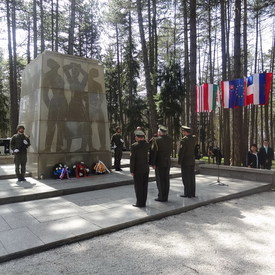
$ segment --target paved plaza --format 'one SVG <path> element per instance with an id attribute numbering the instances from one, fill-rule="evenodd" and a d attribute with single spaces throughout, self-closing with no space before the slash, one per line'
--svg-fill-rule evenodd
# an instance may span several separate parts
<path id="1" fill-rule="evenodd" d="M 220 178 L 220 184 L 218 184 L 216 176 L 196 175 L 197 188 L 196 197 L 191 199 L 179 197 L 183 192 L 180 169 L 175 167 L 171 168 L 171 185 L 169 197 L 169 201 L 165 203 L 157 202 L 153 199 L 157 197 L 157 190 L 154 175 L 154 170 L 150 170 L 150 180 L 147 204 L 146 208 L 136 208 L 131 205 L 135 202 L 135 197 L 132 178 L 128 167 L 124 167 L 122 172 L 114 171 L 110 174 L 96 175 L 84 178 L 64 180 L 48 179 L 38 180 L 27 176 L 27 182 L 18 182 L 12 176 L 13 165 L 2 165 L 0 171 L 0 262 L 6 261 L 52 248 L 112 232 L 139 224 L 188 211 L 203 206 L 218 202 L 266 191 L 271 189 L 271 184 L 227 178 Z M 6 176 L 9 173 L 11 177 L 1 179 L 1 175 Z"/>

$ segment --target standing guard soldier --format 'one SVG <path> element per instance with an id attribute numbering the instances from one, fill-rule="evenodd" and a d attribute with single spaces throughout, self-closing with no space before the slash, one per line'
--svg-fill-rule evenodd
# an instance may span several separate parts
<path id="1" fill-rule="evenodd" d="M 149 145 L 147 141 L 145 140 L 145 136 L 144 132 L 140 130 L 135 130 L 135 136 L 136 142 L 131 146 L 130 163 L 130 172 L 134 179 L 134 185 L 136 197 L 136 203 L 132 205 L 135 207 L 145 207 L 147 198 L 148 188 L 149 168 L 148 157 Z"/>
<path id="2" fill-rule="evenodd" d="M 116 171 L 122 171 L 121 166 L 122 150 L 123 152 L 124 139 L 123 141 L 121 133 L 121 129 L 118 125 L 118 127 L 116 127 L 116 133 L 112 136 L 111 141 L 111 145 L 114 149 L 114 166 Z"/>
<path id="3" fill-rule="evenodd" d="M 26 171 L 27 155 L 27 149 L 30 145 L 30 141 L 28 137 L 24 134 L 25 128 L 23 125 L 18 125 L 17 128 L 17 134 L 13 135 L 11 139 L 11 149 L 13 152 L 14 156 L 15 170 L 18 181 L 26 181 L 25 176 Z"/>
<path id="4" fill-rule="evenodd" d="M 195 197 L 195 156 L 194 151 L 196 143 L 196 137 L 193 135 L 191 135 L 191 128 L 186 126 L 181 126 L 181 129 L 183 137 L 180 142 L 180 147 L 178 155 L 178 162 L 181 166 L 182 179 L 184 187 L 184 194 L 180 196 L 182 197 L 189 197 L 187 198 Z"/>
<path id="5" fill-rule="evenodd" d="M 172 139 L 167 133 L 167 129 L 164 125 L 159 125 L 158 136 L 152 139 L 151 143 L 150 158 L 150 163 L 155 170 L 156 179 L 158 191 L 158 197 L 154 201 L 167 202 L 168 198 L 170 186 L 170 174 L 171 158 L 170 158 L 172 151 Z"/>

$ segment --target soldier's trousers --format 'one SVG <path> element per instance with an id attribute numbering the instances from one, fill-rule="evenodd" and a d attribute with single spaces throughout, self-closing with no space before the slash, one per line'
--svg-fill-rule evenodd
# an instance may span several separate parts
<path id="1" fill-rule="evenodd" d="M 134 185 L 136 196 L 136 204 L 139 206 L 145 206 L 146 204 L 148 189 L 148 183 L 149 171 L 145 171 L 147 172 L 139 173 L 135 173 L 134 176 Z"/>
<path id="2" fill-rule="evenodd" d="M 117 170 L 121 169 L 121 164 L 122 152 L 122 148 L 118 147 L 116 149 L 115 147 L 114 154 L 114 168 Z"/>
<path id="3" fill-rule="evenodd" d="M 156 167 L 155 169 L 156 179 L 158 191 L 158 199 L 162 201 L 167 201 L 168 199 L 169 192 L 170 186 L 170 179 L 169 175 L 170 171 L 170 167 Z"/>
<path id="4" fill-rule="evenodd" d="M 16 153 L 14 157 L 15 168 L 15 172 L 18 179 L 19 180 L 24 179 L 25 174 L 26 172 L 27 154 L 28 153 Z"/>
<path id="5" fill-rule="evenodd" d="M 182 179 L 184 187 L 184 195 L 188 197 L 195 197 L 195 167 L 194 165 L 190 166 L 187 166 L 181 165 Z"/>

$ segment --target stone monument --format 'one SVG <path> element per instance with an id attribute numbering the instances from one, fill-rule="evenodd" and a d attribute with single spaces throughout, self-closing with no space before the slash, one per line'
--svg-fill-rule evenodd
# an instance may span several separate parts
<path id="1" fill-rule="evenodd" d="M 94 60 L 67 55 L 53 52 L 45 51 L 29 64 L 26 67 L 23 73 L 20 106 L 19 123 L 25 125 L 25 129 L 26 134 L 30 135 L 31 145 L 29 149 L 27 167 L 34 177 L 38 178 L 43 177 L 52 177 L 52 171 L 54 164 L 61 163 L 67 164 L 70 168 L 75 163 L 82 161 L 91 168 L 96 161 L 101 160 L 109 169 L 111 166 L 111 159 L 109 125 L 108 119 L 103 67 Z"/>

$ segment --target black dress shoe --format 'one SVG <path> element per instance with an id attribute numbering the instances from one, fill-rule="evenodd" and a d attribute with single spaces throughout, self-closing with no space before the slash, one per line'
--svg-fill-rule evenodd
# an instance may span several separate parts
<path id="1" fill-rule="evenodd" d="M 124 171 L 120 168 L 118 169 L 114 169 L 117 171 Z"/>
<path id="2" fill-rule="evenodd" d="M 167 202 L 167 200 L 162 200 L 158 198 L 155 198 L 155 201 L 162 202 Z"/>
<path id="3" fill-rule="evenodd" d="M 179 196 L 181 197 L 185 197 L 192 198 L 192 196 L 182 195 Z"/>
<path id="4" fill-rule="evenodd" d="M 143 205 L 133 204 L 132 206 L 140 208 L 145 207 L 145 205 Z"/>

